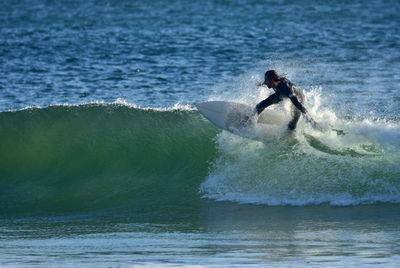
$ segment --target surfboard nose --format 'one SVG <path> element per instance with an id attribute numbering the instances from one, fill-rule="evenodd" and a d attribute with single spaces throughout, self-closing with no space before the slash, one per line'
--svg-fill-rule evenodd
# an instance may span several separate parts
<path id="1" fill-rule="evenodd" d="M 207 102 L 203 102 L 195 104 L 196 107 L 198 111 L 204 115 L 203 113 L 204 113 L 207 108 Z"/>
<path id="2" fill-rule="evenodd" d="M 203 102 L 201 103 L 199 103 L 195 104 L 195 105 L 197 109 L 201 109 L 203 104 L 205 103 Z"/>

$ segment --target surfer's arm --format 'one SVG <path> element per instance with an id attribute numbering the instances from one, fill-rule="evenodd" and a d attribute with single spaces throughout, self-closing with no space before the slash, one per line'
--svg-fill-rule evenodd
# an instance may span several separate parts
<path id="1" fill-rule="evenodd" d="M 298 101 L 297 97 L 290 93 L 288 97 L 289 97 L 291 101 L 298 110 L 300 110 L 303 114 L 307 114 L 308 113 L 305 107 Z"/>
<path id="2" fill-rule="evenodd" d="M 271 95 L 266 99 L 262 101 L 258 104 L 257 103 L 256 108 L 257 114 L 260 114 L 264 109 L 273 104 L 277 103 L 282 100 L 281 99 L 279 95 L 280 94 L 275 93 Z"/>
<path id="3" fill-rule="evenodd" d="M 317 127 L 317 124 L 312 117 L 311 117 L 306 109 L 298 100 L 293 94 L 289 94 L 289 97 L 292 102 L 296 108 L 300 110 L 302 113 L 305 119 L 310 123 L 311 123 L 314 128 Z"/>

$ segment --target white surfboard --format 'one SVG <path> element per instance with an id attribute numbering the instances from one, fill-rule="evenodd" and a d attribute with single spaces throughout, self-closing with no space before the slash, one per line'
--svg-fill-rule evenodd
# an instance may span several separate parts
<path id="1" fill-rule="evenodd" d="M 254 107 L 241 103 L 222 101 L 211 101 L 197 104 L 196 107 L 201 114 L 215 125 L 220 128 L 243 137 L 262 141 L 272 136 L 277 136 L 273 133 L 280 135 L 283 130 L 287 131 L 287 125 L 291 119 L 290 112 L 286 111 L 283 109 L 271 109 L 258 115 L 257 114 Z M 343 130 L 331 129 L 339 136 L 346 134 Z"/>
<path id="2" fill-rule="evenodd" d="M 217 126 L 228 131 L 236 133 L 238 131 L 244 128 L 248 128 L 255 125 L 255 112 L 254 108 L 245 104 L 232 102 L 218 101 L 211 101 L 197 104 L 196 106 L 199 112 L 210 121 Z"/>
<path id="3" fill-rule="evenodd" d="M 263 140 L 265 135 L 268 135 L 287 124 L 288 119 L 285 115 L 283 111 L 267 110 L 269 111 L 263 113 L 258 116 L 254 107 L 241 103 L 222 101 L 211 101 L 197 104 L 196 107 L 201 114 L 219 128 L 226 130 L 239 136 L 257 140 Z"/>

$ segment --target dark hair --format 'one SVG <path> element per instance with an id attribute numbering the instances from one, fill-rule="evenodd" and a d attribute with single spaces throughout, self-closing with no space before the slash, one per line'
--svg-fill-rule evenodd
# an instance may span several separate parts
<path id="1" fill-rule="evenodd" d="M 270 81 L 281 81 L 281 76 L 274 70 L 270 70 L 265 73 L 265 77 Z"/>

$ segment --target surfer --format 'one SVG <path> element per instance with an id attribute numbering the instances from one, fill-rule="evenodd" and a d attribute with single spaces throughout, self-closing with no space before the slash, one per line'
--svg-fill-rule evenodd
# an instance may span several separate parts
<path id="1" fill-rule="evenodd" d="M 294 130 L 300 117 L 300 113 L 303 113 L 304 118 L 311 123 L 314 128 L 318 125 L 312 118 L 307 111 L 303 105 L 304 101 L 304 94 L 290 81 L 284 77 L 282 77 L 274 70 L 270 70 L 265 73 L 265 80 L 263 84 L 259 84 L 259 86 L 265 85 L 269 88 L 271 88 L 276 92 L 267 98 L 256 105 L 257 114 L 260 114 L 264 109 L 273 104 L 279 103 L 281 101 L 285 98 L 289 98 L 294 106 L 292 109 L 292 120 L 289 122 L 288 127 L 290 130 Z"/>

